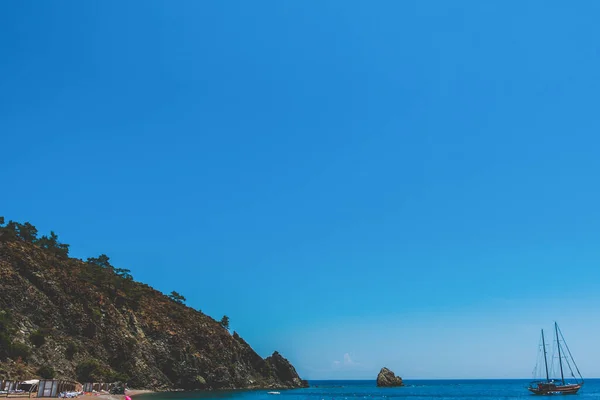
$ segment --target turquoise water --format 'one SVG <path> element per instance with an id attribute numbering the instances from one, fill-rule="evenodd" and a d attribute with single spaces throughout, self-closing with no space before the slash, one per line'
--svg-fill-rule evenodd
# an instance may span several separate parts
<path id="1" fill-rule="evenodd" d="M 377 388 L 374 381 L 310 381 L 311 388 L 290 390 L 279 390 L 280 395 L 270 395 L 267 390 L 241 391 L 183 392 L 157 393 L 140 396 L 137 400 L 185 400 L 189 399 L 252 400 L 387 400 L 409 398 L 414 398 L 418 400 L 450 400 L 475 398 L 485 400 L 516 399 L 537 399 L 541 397 L 530 394 L 526 389 L 529 380 L 426 380 L 418 381 L 404 381 L 407 386 L 398 388 Z M 598 399 L 600 395 L 600 379 L 586 380 L 583 387 L 577 395 L 565 396 L 551 396 L 555 398 L 564 398 L 572 400 Z"/>

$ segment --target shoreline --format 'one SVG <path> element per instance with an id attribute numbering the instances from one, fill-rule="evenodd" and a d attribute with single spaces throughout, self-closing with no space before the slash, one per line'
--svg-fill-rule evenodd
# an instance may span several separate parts
<path id="1" fill-rule="evenodd" d="M 139 390 L 135 389 L 131 389 L 126 391 L 125 395 L 107 394 L 85 395 L 80 397 L 91 397 L 99 399 L 108 400 L 123 400 L 126 396 L 133 397 L 138 396 L 143 394 L 156 393 L 152 390 L 139 389 Z"/>
<path id="2" fill-rule="evenodd" d="M 88 398 L 94 398 L 106 400 L 124 400 L 125 396 L 133 397 L 145 394 L 153 393 L 157 392 L 153 390 L 139 389 L 129 389 L 125 395 L 120 395 L 104 393 L 100 394 L 86 394 L 79 396 L 73 399 Z M 33 399 L 38 397 L 35 394 L 30 397 L 25 394 L 12 394 L 0 396 L 1 397 L 12 399 Z"/>
<path id="3" fill-rule="evenodd" d="M 155 392 L 154 390 L 144 389 L 130 389 L 132 390 L 127 390 L 125 396 L 133 397 L 136 396 L 144 394 L 152 393 L 156 393 Z"/>

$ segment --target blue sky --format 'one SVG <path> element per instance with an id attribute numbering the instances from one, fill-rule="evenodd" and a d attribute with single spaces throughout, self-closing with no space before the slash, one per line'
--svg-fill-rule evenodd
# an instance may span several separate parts
<path id="1" fill-rule="evenodd" d="M 180 291 L 191 305 L 215 317 L 229 315 L 233 326 L 264 356 L 278 348 L 306 378 L 372 378 L 383 365 L 408 378 L 530 377 L 540 329 L 558 319 L 584 376 L 600 376 L 598 307 L 600 303 L 600 188 L 596 183 L 599 171 L 600 4 L 596 2 L 521 1 L 376 1 L 309 1 L 207 1 L 53 2 L 7 1 L 0 4 L 0 116 L 2 191 L 0 210 L 7 218 L 34 223 L 42 231 L 55 230 L 79 258 L 108 253 L 115 265 L 131 269 L 135 277 L 165 292 Z"/>

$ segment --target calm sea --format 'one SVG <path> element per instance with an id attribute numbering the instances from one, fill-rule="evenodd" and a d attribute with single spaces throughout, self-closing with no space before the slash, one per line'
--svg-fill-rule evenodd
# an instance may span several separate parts
<path id="1" fill-rule="evenodd" d="M 274 400 L 382 400 L 410 398 L 415 398 L 419 400 L 450 400 L 474 398 L 492 400 L 525 398 L 534 399 L 539 397 L 529 393 L 526 389 L 529 380 L 416 380 L 404 382 L 408 386 L 397 388 L 377 388 L 374 381 L 310 381 L 310 388 L 290 390 L 279 390 L 279 395 L 268 394 L 268 390 L 238 391 L 186 392 L 157 393 L 140 396 L 137 400 L 185 400 L 189 399 Z M 591 379 L 586 381 L 579 394 L 572 396 L 551 396 L 555 398 L 563 398 L 573 400 L 596 399 L 600 397 L 600 379 Z"/>

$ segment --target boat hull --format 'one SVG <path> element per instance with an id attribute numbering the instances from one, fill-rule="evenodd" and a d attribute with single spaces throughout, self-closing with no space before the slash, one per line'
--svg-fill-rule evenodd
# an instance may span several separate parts
<path id="1" fill-rule="evenodd" d="M 571 394 L 576 394 L 582 386 L 581 384 L 574 384 L 558 385 L 551 383 L 538 383 L 537 385 L 533 385 L 528 388 L 529 391 L 533 393 L 538 395 Z"/>

